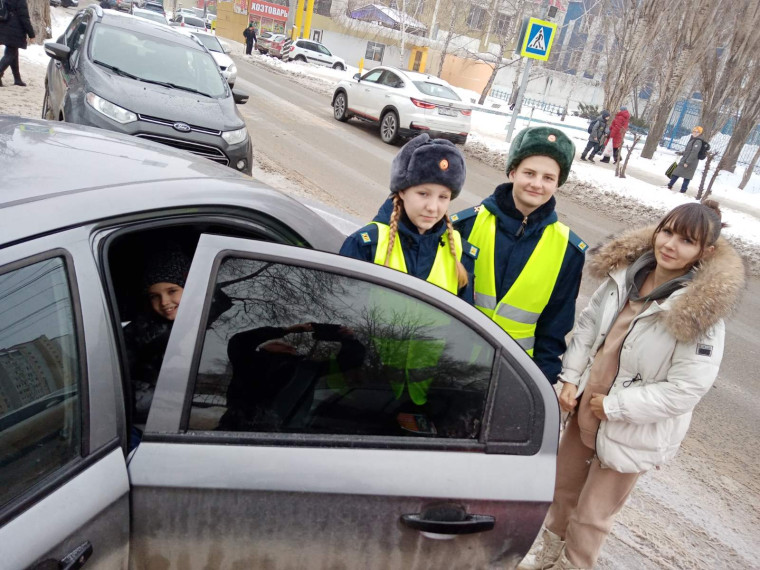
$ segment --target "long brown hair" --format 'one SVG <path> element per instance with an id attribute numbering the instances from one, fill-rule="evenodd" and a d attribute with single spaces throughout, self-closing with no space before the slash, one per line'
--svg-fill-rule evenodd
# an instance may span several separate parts
<path id="1" fill-rule="evenodd" d="M 654 246 L 656 235 L 665 228 L 669 228 L 674 232 L 680 235 L 689 237 L 700 245 L 700 255 L 704 252 L 705 248 L 714 245 L 720 235 L 722 228 L 726 226 L 721 222 L 721 212 L 718 201 L 712 200 L 706 200 L 702 203 L 690 203 L 679 205 L 668 213 L 660 222 L 656 228 L 652 237 L 652 246 Z"/>
<path id="2" fill-rule="evenodd" d="M 388 266 L 398 230 L 398 222 L 403 206 L 403 201 L 397 192 L 393 197 L 393 209 L 390 218 L 389 225 L 390 229 L 388 246 L 383 266 Z M 448 214 L 443 217 L 446 223 L 449 245 L 452 256 L 455 260 L 458 285 L 460 289 L 468 284 L 469 280 L 467 272 L 461 261 L 457 257 L 454 236 L 454 229 Z"/>

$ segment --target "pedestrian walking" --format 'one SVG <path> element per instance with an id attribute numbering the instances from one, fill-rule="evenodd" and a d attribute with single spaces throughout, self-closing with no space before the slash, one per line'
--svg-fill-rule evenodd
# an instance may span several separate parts
<path id="1" fill-rule="evenodd" d="M 497 187 L 480 205 L 451 216 L 455 228 L 480 251 L 475 262 L 475 306 L 497 323 L 531 356 L 550 382 L 555 384 L 561 368 L 560 357 L 566 350 L 565 336 L 572 328 L 575 317 L 575 301 L 578 294 L 587 245 L 565 225 L 557 220 L 555 192 L 567 179 L 575 153 L 574 144 L 560 129 L 544 126 L 523 129 L 511 145 L 506 170 L 508 182 Z"/>
<path id="2" fill-rule="evenodd" d="M 704 130 L 701 126 L 697 126 L 692 130 L 690 139 L 687 143 L 677 167 L 673 172 L 667 185 L 669 189 L 672 189 L 678 178 L 683 178 L 680 193 L 686 193 L 690 181 L 694 176 L 699 160 L 700 152 L 706 143 L 700 136 Z"/>
<path id="3" fill-rule="evenodd" d="M 593 158 L 595 154 L 600 153 L 602 149 L 602 142 L 609 132 L 609 128 L 607 122 L 610 116 L 610 112 L 604 109 L 601 114 L 592 122 L 589 128 L 589 136 L 587 145 L 581 155 L 580 159 L 584 161 L 594 162 Z"/>
<path id="4" fill-rule="evenodd" d="M 249 27 L 245 28 L 243 34 L 245 39 L 246 45 L 246 55 L 251 55 L 254 45 L 257 40 L 256 32 L 254 26 L 254 22 L 249 22 Z"/>
<path id="5" fill-rule="evenodd" d="M 613 142 L 613 157 L 614 163 L 618 163 L 620 159 L 620 151 L 624 141 L 624 137 L 628 129 L 630 117 L 630 113 L 625 106 L 622 106 L 619 111 L 615 116 L 610 127 L 609 135 Z M 606 157 L 601 160 L 601 162 L 610 163 L 610 158 Z"/>
<path id="6" fill-rule="evenodd" d="M 390 191 L 391 195 L 383 204 L 373 221 L 348 237 L 339 251 L 342 255 L 376 263 L 416 276 L 473 302 L 472 273 L 477 250 L 465 242 L 453 227 L 447 213 L 450 202 L 460 194 L 466 175 L 464 156 L 454 144 L 446 140 L 432 139 L 426 134 L 421 134 L 405 144 L 392 163 Z"/>
<path id="7" fill-rule="evenodd" d="M 32 39 L 36 36 L 30 19 L 26 0 L 3 0 L 7 14 L 6 20 L 0 22 L 0 44 L 5 46 L 4 54 L 0 61 L 0 88 L 2 84 L 2 77 L 6 69 L 10 67 L 14 80 L 14 85 L 23 87 L 27 85 L 22 79 L 20 73 L 18 49 L 27 49 L 27 38 Z"/>
<path id="8" fill-rule="evenodd" d="M 560 405 L 570 416 L 558 449 L 556 488 L 535 559 L 523 561 L 519 569 L 592 569 L 614 521 L 641 474 L 674 458 L 687 431 L 694 408 L 711 387 L 717 375 L 724 350 L 725 318 L 738 303 L 745 279 L 743 263 L 736 251 L 720 236 L 722 225 L 717 201 L 678 205 L 655 226 L 629 231 L 591 252 L 589 271 L 597 277 L 606 277 L 580 316 L 562 363 Z"/>

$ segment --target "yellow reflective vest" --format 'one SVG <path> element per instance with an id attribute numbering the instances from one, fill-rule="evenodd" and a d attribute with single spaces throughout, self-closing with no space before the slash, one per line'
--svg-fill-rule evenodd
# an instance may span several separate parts
<path id="1" fill-rule="evenodd" d="M 481 207 L 467 240 L 481 249 L 475 264 L 475 306 L 497 323 L 532 357 L 535 341 L 536 323 L 549 301 L 560 271 L 568 244 L 570 229 L 558 221 L 547 226 L 521 273 L 501 300 L 497 298 L 495 271 L 495 250 L 497 226 L 497 218 L 486 207 Z"/>
<path id="2" fill-rule="evenodd" d="M 456 295 L 459 289 L 455 262 L 461 260 L 462 254 L 462 240 L 459 232 L 454 230 L 455 250 L 457 254 L 456 260 L 451 256 L 448 232 L 444 232 L 442 236 L 444 243 L 443 247 L 438 248 L 434 262 L 426 281 L 436 285 Z M 374 260 L 375 264 L 384 265 L 390 237 L 390 229 L 389 225 L 377 222 L 372 222 L 378 227 L 378 240 Z M 396 238 L 389 261 L 389 267 L 403 272 L 408 273 L 400 240 Z"/>

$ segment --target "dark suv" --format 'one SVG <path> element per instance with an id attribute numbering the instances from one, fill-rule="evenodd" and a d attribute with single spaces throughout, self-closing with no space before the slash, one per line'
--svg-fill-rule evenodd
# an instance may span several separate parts
<path id="1" fill-rule="evenodd" d="M 47 69 L 42 117 L 99 127 L 132 135 L 182 149 L 249 174 L 252 170 L 251 143 L 245 123 L 235 104 L 247 102 L 248 95 L 231 91 L 208 50 L 193 38 L 178 34 L 167 27 L 145 20 L 101 10 L 100 6 L 92 5 L 79 12 L 56 43 L 45 43 L 45 51 L 52 59 Z"/>

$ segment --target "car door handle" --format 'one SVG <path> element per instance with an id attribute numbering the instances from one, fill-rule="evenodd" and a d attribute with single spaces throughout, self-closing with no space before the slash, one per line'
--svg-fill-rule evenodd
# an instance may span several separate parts
<path id="1" fill-rule="evenodd" d="M 94 551 L 90 541 L 85 541 L 60 560 L 50 558 L 42 561 L 31 567 L 31 570 L 77 570 L 83 567 Z"/>
<path id="2" fill-rule="evenodd" d="M 365 92 L 370 92 L 370 89 L 369 88 L 365 88 Z"/>
<path id="3" fill-rule="evenodd" d="M 423 532 L 441 535 L 451 535 L 470 534 L 492 530 L 495 525 L 495 517 L 487 515 L 468 514 L 463 506 L 451 504 L 437 504 L 426 508 L 422 513 L 401 515 L 400 519 L 402 523 L 410 528 Z"/>

